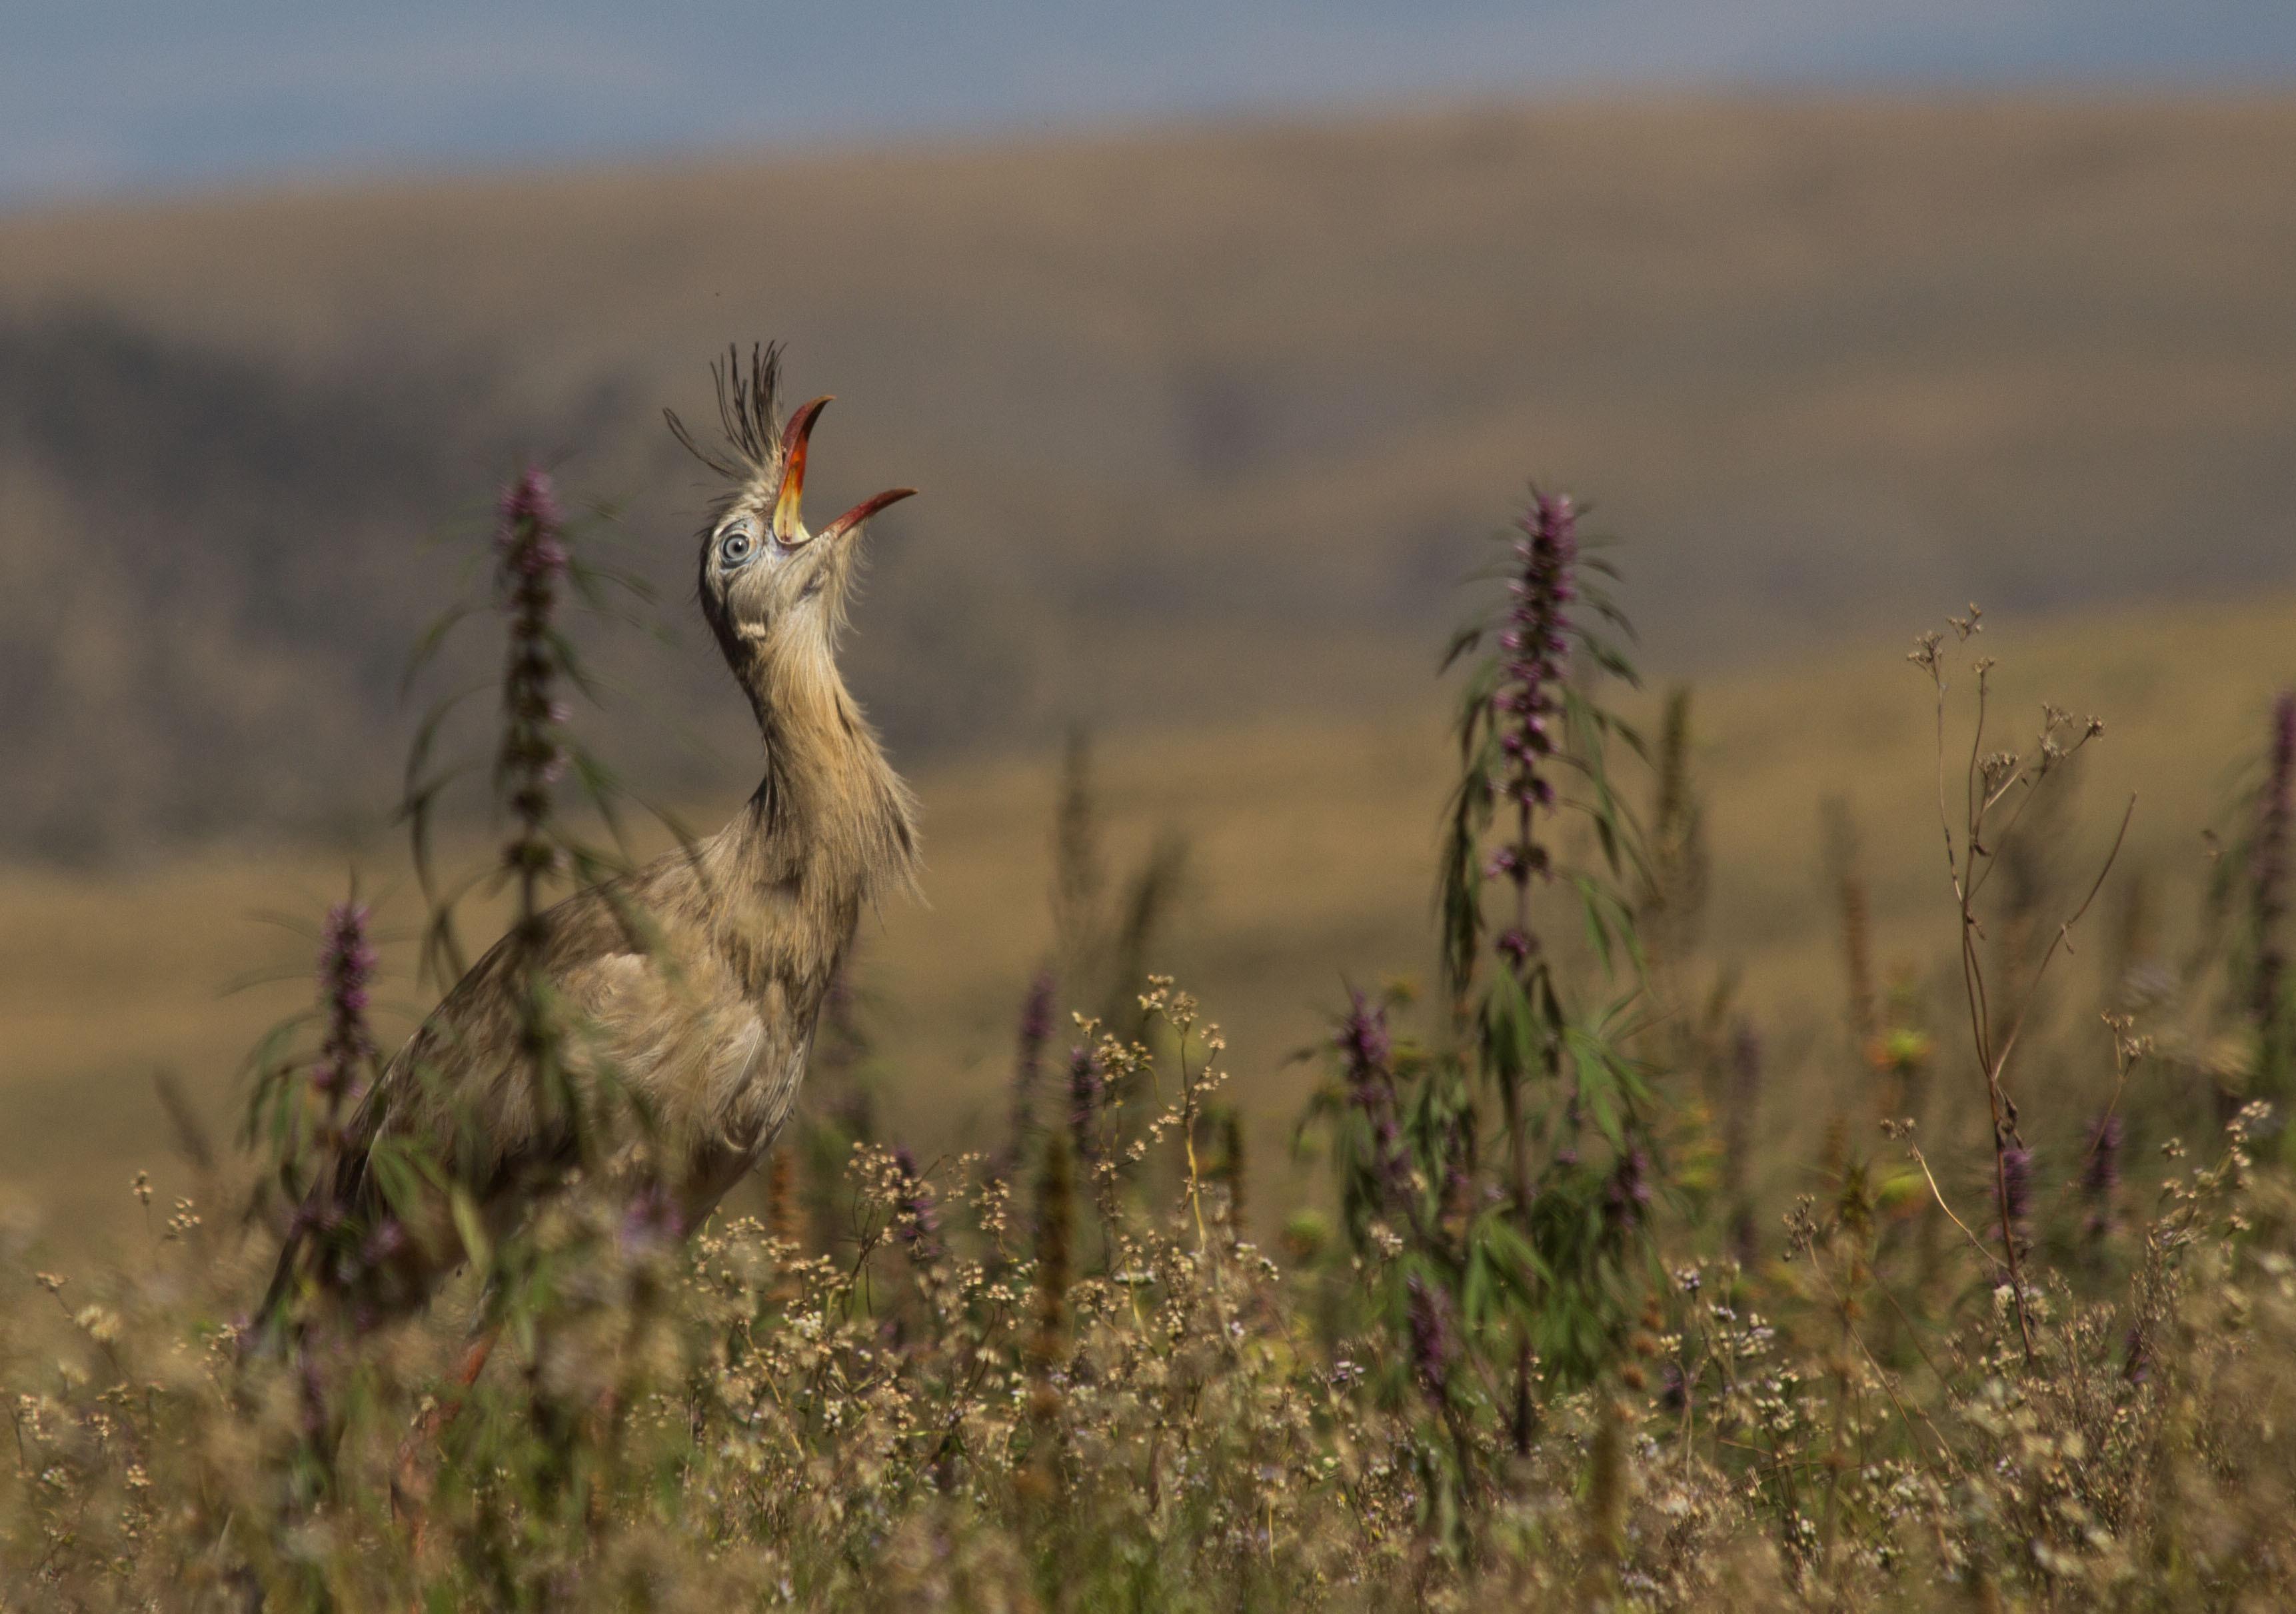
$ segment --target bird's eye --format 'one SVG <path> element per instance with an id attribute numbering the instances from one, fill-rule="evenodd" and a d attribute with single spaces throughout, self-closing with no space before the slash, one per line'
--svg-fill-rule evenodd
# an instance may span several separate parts
<path id="1" fill-rule="evenodd" d="M 757 547 L 755 538 L 746 528 L 737 527 L 725 532 L 720 538 L 718 547 L 722 564 L 731 567 L 742 565 L 752 558 Z"/>

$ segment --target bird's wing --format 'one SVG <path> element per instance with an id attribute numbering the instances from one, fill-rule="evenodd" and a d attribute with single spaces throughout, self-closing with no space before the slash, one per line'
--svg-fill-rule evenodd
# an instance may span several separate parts
<path id="1" fill-rule="evenodd" d="M 804 1030 L 779 1004 L 777 987 L 758 1003 L 735 980 L 699 922 L 694 859 L 677 853 L 611 889 L 593 887 L 551 909 L 540 963 L 559 1008 L 559 1055 L 578 1090 L 607 1102 L 601 1118 L 621 1143 L 633 1109 L 671 1171 L 709 1177 L 709 1202 L 744 1169 L 783 1115 L 803 1060 Z M 435 1188 L 440 1170 L 490 1197 L 575 1158 L 566 1117 L 537 1080 L 525 1035 L 526 954 L 507 937 L 488 951 L 450 991 L 360 1101 L 332 1170 L 314 1190 L 315 1202 L 404 1217 L 423 1245 L 454 1246 Z M 284 1282 L 296 1255 L 291 1248 L 281 1264 Z"/>
<path id="2" fill-rule="evenodd" d="M 762 1062 L 778 1066 L 792 1053 L 791 1029 L 714 974 L 707 961 L 653 954 L 624 953 L 598 957 L 567 973 L 561 982 L 578 1013 L 572 1036 L 594 1062 L 589 1067 L 598 1080 L 619 1084 L 678 1147 L 693 1148 L 734 1141 L 758 1129 L 749 1101 Z"/>

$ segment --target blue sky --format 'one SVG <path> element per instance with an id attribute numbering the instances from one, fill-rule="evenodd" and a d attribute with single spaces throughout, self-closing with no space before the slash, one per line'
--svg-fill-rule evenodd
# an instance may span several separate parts
<path id="1" fill-rule="evenodd" d="M 1024 132 L 1193 115 L 1290 111 L 1406 100 L 1651 86 L 1710 87 L 2271 86 L 2296 78 L 2296 4 L 2288 0 L 1167 0 L 1152 5 L 1093 0 L 665 0 L 642 6 L 589 0 L 374 0 L 361 5 L 270 0 L 0 0 L 0 203 L 382 171 L 447 171 L 951 133 Z"/>

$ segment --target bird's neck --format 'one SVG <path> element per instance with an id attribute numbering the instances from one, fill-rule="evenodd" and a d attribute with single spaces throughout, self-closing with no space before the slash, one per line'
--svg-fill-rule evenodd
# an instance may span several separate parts
<path id="1" fill-rule="evenodd" d="M 858 906 L 889 884 L 898 887 L 910 880 L 915 843 L 909 796 L 841 678 L 827 643 L 799 643 L 758 655 L 739 671 L 756 713 L 764 746 L 765 774 L 738 829 L 749 873 L 760 882 L 792 890 L 830 920 Z"/>

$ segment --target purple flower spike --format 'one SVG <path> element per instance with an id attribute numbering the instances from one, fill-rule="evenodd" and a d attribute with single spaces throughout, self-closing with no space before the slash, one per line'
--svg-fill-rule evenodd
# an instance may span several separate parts
<path id="1" fill-rule="evenodd" d="M 1620 1157 L 1605 1188 L 1605 1217 L 1614 1231 L 1624 1233 L 1635 1229 L 1640 1223 L 1652 1195 L 1648 1176 L 1649 1159 L 1641 1147 L 1632 1148 Z"/>
<path id="2" fill-rule="evenodd" d="M 2251 857 L 2251 901 L 2257 947 L 2253 992 L 2253 1011 L 2268 1061 L 2277 1053 L 2282 1033 L 2282 992 L 2288 963 L 2282 930 L 2285 913 L 2292 825 L 2296 823 L 2296 690 L 2282 693 L 2275 702 L 2267 769 Z"/>
<path id="3" fill-rule="evenodd" d="M 365 905 L 348 902 L 333 905 L 324 921 L 318 967 L 319 982 L 327 1025 L 310 1077 L 314 1088 L 327 1098 L 330 1124 L 375 1050 L 365 1020 L 378 959 L 367 938 L 369 912 Z"/>
<path id="4" fill-rule="evenodd" d="M 396 1217 L 385 1217 L 375 1226 L 360 1249 L 360 1260 L 370 1268 L 385 1263 L 406 1248 L 408 1241 L 403 1225 Z"/>
<path id="5" fill-rule="evenodd" d="M 563 776 L 571 758 L 562 733 L 569 711 L 557 692 L 567 669 L 553 628 L 560 586 L 570 568 L 560 508 L 547 475 L 529 467 L 502 494 L 496 537 L 498 595 L 509 625 L 509 648 L 502 701 L 504 721 L 496 781 L 519 829 L 504 852 L 507 865 L 531 883 L 555 866 L 554 849 L 544 830 L 552 811 L 552 787 Z"/>
<path id="6" fill-rule="evenodd" d="M 1102 1099 L 1103 1077 L 1099 1062 L 1090 1048 L 1079 1045 L 1071 1050 L 1069 1072 L 1070 1120 L 1074 1146 L 1078 1159 L 1090 1163 L 1098 1158 L 1098 1116 Z"/>
<path id="7" fill-rule="evenodd" d="M 1372 1135 L 1370 1174 L 1381 1200 L 1390 1208 L 1404 1204 L 1409 1192 L 1410 1169 L 1402 1143 L 1399 1109 L 1390 1062 L 1392 1045 L 1384 1008 L 1374 1006 L 1362 992 L 1350 989 L 1350 1007 L 1334 1040 L 1345 1058 L 1349 1102 L 1365 1112 Z"/>
<path id="8" fill-rule="evenodd" d="M 1050 970 L 1040 970 L 1033 979 L 1023 1006 L 1020 1022 L 1013 1097 L 1013 1150 L 1017 1155 L 1035 1130 L 1036 1094 L 1040 1077 L 1043 1051 L 1052 1031 L 1054 979 Z"/>
<path id="9" fill-rule="evenodd" d="M 1413 1366 L 1419 1381 L 1431 1400 L 1439 1403 L 1446 1399 L 1454 1348 L 1448 1316 L 1447 1297 L 1414 1274 L 1409 1281 L 1407 1317 Z"/>
<path id="10" fill-rule="evenodd" d="M 2113 1222 L 2113 1200 L 2120 1183 L 2123 1126 L 2119 1114 L 2109 1112 L 2100 1117 L 2090 1130 L 2089 1145 L 2081 1181 L 2081 1193 L 2090 1207 L 2085 1228 L 2091 1237 L 2099 1237 L 2110 1232 Z"/>
<path id="11" fill-rule="evenodd" d="M 533 580 L 556 580 L 567 569 L 568 555 L 560 535 L 563 519 L 550 478 L 540 470 L 529 467 L 501 495 L 497 542 L 512 571 Z"/>
<path id="12" fill-rule="evenodd" d="M 1512 602 L 1505 626 L 1497 637 L 1503 657 L 1488 704 L 1498 757 L 1489 782 L 1498 801 L 1514 807 L 1511 838 L 1485 864 L 1486 878 L 1512 881 L 1517 891 L 1516 924 L 1497 938 L 1498 950 L 1519 973 L 1537 950 L 1528 934 L 1527 888 L 1532 878 L 1552 876 L 1552 861 L 1535 838 L 1534 815 L 1554 806 L 1557 795 L 1546 766 L 1558 751 L 1555 717 L 1568 667 L 1572 626 L 1567 607 L 1577 595 L 1572 578 L 1578 553 L 1575 506 L 1569 498 L 1534 492 L 1513 547 L 1517 569 L 1508 586 Z"/>
<path id="13" fill-rule="evenodd" d="M 1336 1042 L 1349 1061 L 1351 1079 L 1385 1065 L 1392 1048 L 1384 1008 L 1374 1008 L 1362 992 L 1350 989 L 1350 1010 L 1343 1020 Z"/>
<path id="14" fill-rule="evenodd" d="M 1688 1385 L 1679 1362 L 1669 1360 L 1662 1367 L 1660 1377 L 1660 1405 L 1668 1412 L 1680 1413 L 1688 1405 Z"/>
<path id="15" fill-rule="evenodd" d="M 1011 1116 L 1009 1138 L 995 1157 L 993 1168 L 1001 1177 L 1013 1178 L 1028 1157 L 1038 1129 L 1037 1110 L 1044 1051 L 1053 1029 L 1055 978 L 1048 967 L 1035 974 L 1024 1000 L 1018 1027 L 1016 1054 L 1011 1094 Z"/>
<path id="16" fill-rule="evenodd" d="M 2108 1113 L 2099 1118 L 2091 1128 L 2089 1154 L 2083 1178 L 2083 1192 L 2093 1200 L 2105 1200 L 2117 1189 L 2120 1177 L 2120 1155 L 2123 1140 L 2123 1125 L 2118 1113 Z"/>
<path id="17" fill-rule="evenodd" d="M 1516 799 L 1536 799 L 1537 758 L 1553 754 L 1553 739 L 1544 714 L 1554 709 L 1554 691 L 1567 672 L 1570 622 L 1565 607 L 1576 595 L 1570 579 L 1577 556 L 1576 511 L 1570 498 L 1534 493 L 1532 508 L 1521 522 L 1522 535 L 1513 545 L 1520 572 L 1509 587 L 1514 602 L 1498 643 L 1508 656 L 1492 700 L 1495 712 L 1520 721 L 1501 724 L 1500 744 L 1513 763 L 1505 792 Z"/>
<path id="18" fill-rule="evenodd" d="M 2030 1211 L 2033 1167 L 2030 1151 L 2013 1144 L 2003 1151 L 2000 1159 L 2000 1204 L 2004 1220 L 2021 1247 Z"/>
<path id="19" fill-rule="evenodd" d="M 626 1207 L 620 1232 L 623 1247 L 634 1252 L 653 1252 L 670 1249 L 684 1237 L 683 1213 L 672 1196 L 660 1184 L 649 1183 L 634 1193 Z"/>

